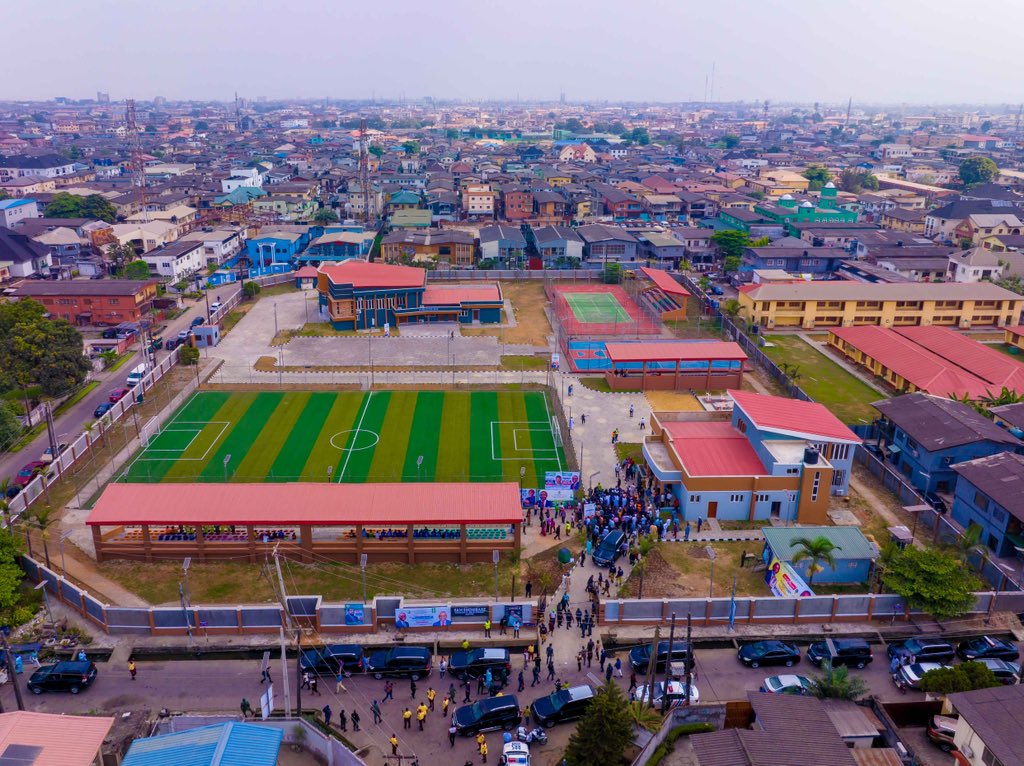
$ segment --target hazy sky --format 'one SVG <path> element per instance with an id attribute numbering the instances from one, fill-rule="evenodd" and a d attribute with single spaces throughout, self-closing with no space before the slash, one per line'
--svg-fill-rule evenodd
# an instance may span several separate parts
<path id="1" fill-rule="evenodd" d="M 21 62 L 0 84 L 0 98 L 93 97 L 97 90 L 109 91 L 111 98 L 231 99 L 236 89 L 241 96 L 367 98 L 420 97 L 557 99 L 563 89 L 569 100 L 701 100 L 714 62 L 716 100 L 749 100 L 845 102 L 961 102 L 1016 103 L 1024 98 L 1016 37 L 1024 26 L 1024 0 L 987 0 L 982 21 L 975 14 L 981 11 L 966 0 L 364 0 L 87 0 L 0 0 L 5 60 Z"/>

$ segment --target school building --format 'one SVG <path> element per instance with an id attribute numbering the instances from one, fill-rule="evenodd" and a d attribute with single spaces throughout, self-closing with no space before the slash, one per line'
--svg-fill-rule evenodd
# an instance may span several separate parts
<path id="1" fill-rule="evenodd" d="M 739 288 L 740 313 L 746 320 L 767 329 L 789 327 L 808 329 L 819 327 L 845 327 L 863 325 L 886 327 L 925 325 L 943 325 L 966 329 L 977 326 L 1005 326 L 1017 324 L 1024 306 L 1024 297 L 989 282 L 963 283 L 865 283 L 845 281 L 815 281 L 807 282 L 755 284 Z"/>
<path id="2" fill-rule="evenodd" d="M 733 403 L 732 413 L 654 412 L 651 418 L 651 435 L 645 438 L 641 451 L 656 480 L 678 500 L 681 519 L 690 521 L 713 518 L 730 521 L 775 520 L 805 524 L 826 524 L 830 495 L 847 495 L 854 451 L 860 439 L 821 404 L 736 390 L 727 392 Z"/>
<path id="3" fill-rule="evenodd" d="M 498 284 L 450 285 L 426 285 L 426 270 L 416 267 L 350 260 L 335 265 L 320 266 L 317 283 L 320 310 L 327 315 L 333 327 L 339 330 L 369 329 L 415 322 L 499 323 L 501 319 L 504 299 Z"/>

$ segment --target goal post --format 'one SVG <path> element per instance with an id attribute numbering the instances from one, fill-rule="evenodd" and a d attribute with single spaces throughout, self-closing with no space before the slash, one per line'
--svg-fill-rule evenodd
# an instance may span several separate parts
<path id="1" fill-rule="evenodd" d="M 140 441 L 144 449 L 148 448 L 152 440 L 161 433 L 160 421 L 155 417 L 148 422 L 144 423 L 140 431 Z"/>
<path id="2" fill-rule="evenodd" d="M 551 416 L 551 430 L 554 443 L 556 449 L 564 448 L 559 425 L 556 416 Z"/>

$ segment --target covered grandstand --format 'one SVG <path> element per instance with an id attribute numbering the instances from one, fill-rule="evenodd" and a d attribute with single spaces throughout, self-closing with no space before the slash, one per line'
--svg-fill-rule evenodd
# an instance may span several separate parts
<path id="1" fill-rule="evenodd" d="M 638 271 L 652 283 L 640 289 L 639 298 L 642 303 L 646 303 L 659 313 L 663 320 L 687 320 L 687 303 L 691 294 L 666 271 L 642 266 Z"/>
<path id="2" fill-rule="evenodd" d="M 709 391 L 741 388 L 745 363 L 747 356 L 738 343 L 718 341 L 667 341 L 605 343 L 605 347 L 610 367 L 604 374 L 610 388 L 617 390 L 695 390 Z"/>

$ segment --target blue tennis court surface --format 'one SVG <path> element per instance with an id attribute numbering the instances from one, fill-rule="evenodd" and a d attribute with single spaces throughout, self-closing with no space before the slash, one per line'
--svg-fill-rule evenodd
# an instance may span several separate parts
<path id="1" fill-rule="evenodd" d="M 612 366 L 607 354 L 606 343 L 602 341 L 587 341 L 569 340 L 568 345 L 568 355 L 570 363 L 575 370 L 601 372 L 611 370 Z M 647 362 L 647 370 L 661 370 L 674 371 L 677 364 L 673 361 Z M 720 370 L 739 369 L 742 364 L 738 361 L 721 360 L 712 362 L 712 369 Z M 681 369 L 707 370 L 707 361 L 698 361 L 681 362 Z M 642 362 L 626 362 L 619 365 L 619 369 L 632 370 L 642 370 Z M 640 341 L 647 344 L 652 341 Z M 686 342 L 700 342 L 698 341 L 682 341 Z"/>

